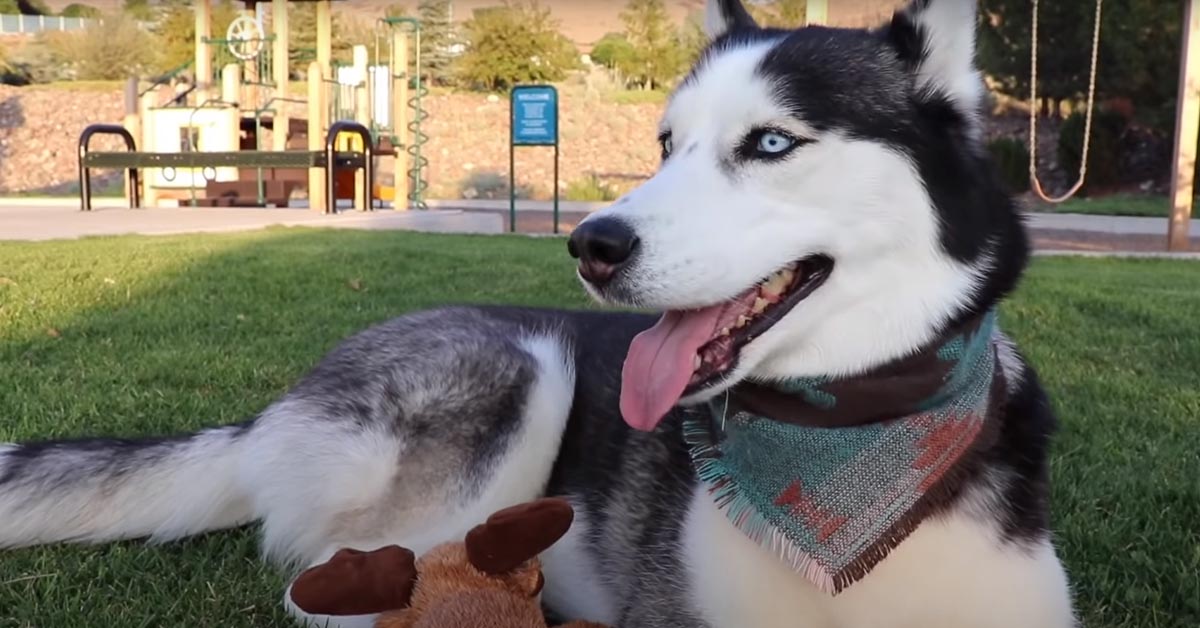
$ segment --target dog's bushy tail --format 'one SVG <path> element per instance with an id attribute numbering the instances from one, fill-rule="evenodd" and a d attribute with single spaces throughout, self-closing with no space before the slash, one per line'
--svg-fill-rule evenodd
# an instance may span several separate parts
<path id="1" fill-rule="evenodd" d="M 15 547 L 58 542 L 95 542 L 144 537 L 163 541 L 248 523 L 254 518 L 251 504 L 238 479 L 241 444 L 252 423 L 205 430 L 187 436 L 140 440 L 96 439 L 0 445 L 0 547 Z"/>

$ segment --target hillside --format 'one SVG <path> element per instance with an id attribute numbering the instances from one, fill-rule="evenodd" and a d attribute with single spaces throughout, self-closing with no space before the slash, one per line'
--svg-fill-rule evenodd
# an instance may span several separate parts
<path id="1" fill-rule="evenodd" d="M 561 24 L 562 31 L 578 45 L 585 49 L 609 32 L 620 31 L 623 27 L 619 16 L 624 3 L 620 0 L 541 0 L 542 4 L 550 9 Z M 873 25 L 881 22 L 894 7 L 904 3 L 897 0 L 829 0 L 830 23 L 837 25 L 852 26 Z M 335 3 L 338 11 L 351 14 L 364 19 L 373 19 L 383 14 L 387 7 L 398 4 L 407 7 L 412 14 L 419 0 L 348 0 Z M 664 0 L 671 18 L 681 24 L 692 11 L 703 11 L 705 0 Z M 455 21 L 469 20 L 474 9 L 501 4 L 500 0 L 452 0 Z M 122 4 L 117 0 L 84 1 L 103 10 L 111 10 Z M 45 3 L 57 12 L 75 0 L 49 0 Z"/>

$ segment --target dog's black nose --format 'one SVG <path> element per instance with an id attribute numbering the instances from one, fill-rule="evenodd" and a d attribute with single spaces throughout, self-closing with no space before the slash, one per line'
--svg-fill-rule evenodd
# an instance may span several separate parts
<path id="1" fill-rule="evenodd" d="M 615 275 L 617 271 L 631 259 L 639 244 L 639 239 L 631 228 L 623 221 L 613 218 L 600 218 L 586 221 L 575 229 L 568 242 L 568 250 L 571 256 L 579 260 L 579 273 L 585 280 L 595 285 L 604 285 Z"/>

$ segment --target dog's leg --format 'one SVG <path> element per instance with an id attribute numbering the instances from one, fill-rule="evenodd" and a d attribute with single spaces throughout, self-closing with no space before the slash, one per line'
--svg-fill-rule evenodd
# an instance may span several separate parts
<path id="1" fill-rule="evenodd" d="M 279 423 L 271 440 L 255 447 L 260 476 L 275 468 L 278 459 L 288 459 L 291 473 L 277 473 L 257 495 L 264 518 L 264 545 L 268 553 L 285 563 L 304 566 L 322 563 L 343 547 L 367 551 L 390 545 L 407 546 L 419 555 L 444 542 L 458 540 L 497 510 L 539 497 L 545 489 L 572 404 L 575 374 L 567 349 L 557 337 L 533 336 L 494 343 L 486 354 L 437 358 L 452 370 L 436 372 L 430 364 L 413 364 L 418 373 L 402 372 L 392 378 L 405 402 L 396 409 L 397 422 L 363 427 L 343 422 L 316 427 L 300 422 L 289 428 L 284 415 L 304 408 L 290 408 L 285 400 L 276 410 Z M 309 617 L 289 604 L 289 611 L 309 624 L 327 619 Z M 370 618 L 340 618 L 336 626 L 353 626 Z"/>

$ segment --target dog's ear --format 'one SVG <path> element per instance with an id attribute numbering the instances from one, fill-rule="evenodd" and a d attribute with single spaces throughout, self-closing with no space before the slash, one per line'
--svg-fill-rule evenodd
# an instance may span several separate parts
<path id="1" fill-rule="evenodd" d="M 757 28 L 757 24 L 740 0 L 707 0 L 706 6 L 705 27 L 710 38 L 715 39 L 731 31 L 751 29 Z"/>
<path id="2" fill-rule="evenodd" d="M 961 113 L 975 118 L 983 104 L 986 92 L 982 76 L 976 68 L 975 59 L 978 0 L 912 0 L 911 4 L 896 13 L 888 26 L 883 29 L 884 36 L 915 75 L 914 84 L 920 95 L 945 98 Z"/>

